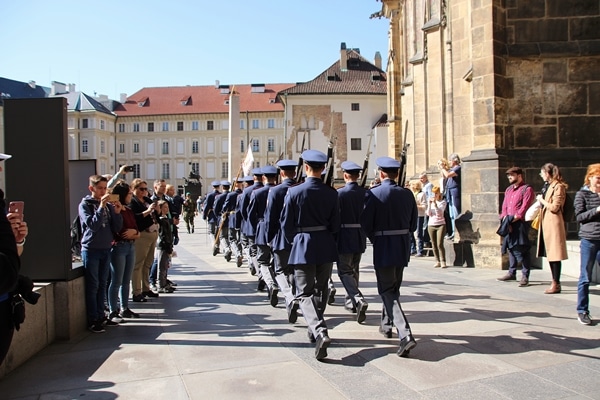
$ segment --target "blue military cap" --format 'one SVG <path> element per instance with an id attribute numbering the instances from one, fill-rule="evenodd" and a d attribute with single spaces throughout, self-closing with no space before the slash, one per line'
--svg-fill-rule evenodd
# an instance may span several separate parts
<path id="1" fill-rule="evenodd" d="M 384 170 L 387 169 L 399 169 L 401 165 L 400 162 L 390 157 L 380 157 L 376 159 L 376 163 L 378 167 Z"/>
<path id="2" fill-rule="evenodd" d="M 215 181 L 217 180 L 214 181 L 210 184 L 214 187 L 218 187 L 222 184 L 221 183 L 220 181 Z"/>
<path id="3" fill-rule="evenodd" d="M 263 174 L 261 168 L 254 168 L 255 169 L 252 169 L 251 173 L 253 174 L 251 175 L 256 175 L 258 176 Z"/>
<path id="4" fill-rule="evenodd" d="M 274 166 L 268 165 L 261 168 L 261 170 L 263 175 L 277 175 L 277 168 Z"/>
<path id="5" fill-rule="evenodd" d="M 280 160 L 277 164 L 276 163 L 277 167 L 283 170 L 292 170 L 296 169 L 297 165 L 297 161 L 291 160 Z"/>
<path id="6" fill-rule="evenodd" d="M 362 168 L 362 167 L 355 163 L 351 161 L 345 161 L 341 163 L 341 166 L 342 170 L 349 172 L 357 172 L 363 169 Z"/>
<path id="7" fill-rule="evenodd" d="M 305 150 L 302 154 L 303 161 L 310 164 L 323 164 L 327 163 L 327 155 L 324 153 L 317 150 Z"/>
<path id="8" fill-rule="evenodd" d="M 219 183 L 223 186 L 231 186 L 231 183 L 228 181 L 224 180 Z"/>
<path id="9" fill-rule="evenodd" d="M 249 175 L 247 176 L 246 176 L 240 179 L 241 182 L 253 182 L 254 180 L 253 176 Z"/>

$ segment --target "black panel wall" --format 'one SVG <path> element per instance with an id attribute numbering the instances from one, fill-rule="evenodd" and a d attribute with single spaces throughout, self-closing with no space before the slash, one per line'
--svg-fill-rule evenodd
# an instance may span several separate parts
<path id="1" fill-rule="evenodd" d="M 6 185 L 5 189 L 7 201 L 20 200 L 25 202 L 24 215 L 29 227 L 29 233 L 22 258 L 22 273 L 37 281 L 47 281 L 70 280 L 82 273 L 72 268 L 70 248 L 70 225 L 67 129 L 67 102 L 65 98 L 45 98 L 43 99 L 12 99 L 4 101 L 5 143 L 5 152 L 14 156 L 4 163 Z"/>

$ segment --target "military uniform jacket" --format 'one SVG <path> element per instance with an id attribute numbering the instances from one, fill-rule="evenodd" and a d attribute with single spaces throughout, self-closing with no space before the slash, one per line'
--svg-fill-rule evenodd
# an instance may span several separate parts
<path id="1" fill-rule="evenodd" d="M 224 204 L 229 193 L 229 191 L 225 191 L 216 196 L 214 204 L 214 211 L 217 219 L 217 223 L 220 224 L 221 222 L 222 214 L 224 211 Z"/>
<path id="2" fill-rule="evenodd" d="M 258 245 L 268 245 L 267 234 L 267 228 L 264 217 L 265 210 L 267 206 L 267 201 L 269 190 L 275 186 L 269 183 L 251 193 L 248 211 L 250 226 L 254 229 L 255 243 Z"/>
<path id="3" fill-rule="evenodd" d="M 239 223 L 237 223 L 236 214 L 237 202 L 238 196 L 242 193 L 242 189 L 237 189 L 229 193 L 228 193 L 223 206 L 223 212 L 229 213 L 228 227 L 231 229 L 239 229 Z"/>
<path id="4" fill-rule="evenodd" d="M 407 267 L 410 257 L 410 235 L 417 229 L 418 214 L 416 202 L 414 196 L 410 190 L 400 187 L 392 180 L 384 179 L 379 186 L 373 188 L 367 192 L 364 209 L 360 221 L 367 236 L 373 244 L 373 263 L 375 268 L 398 267 Z"/>
<path id="5" fill-rule="evenodd" d="M 241 208 L 242 221 L 241 224 L 241 233 L 247 236 L 254 236 L 256 227 L 251 225 L 248 214 L 248 209 L 252 192 L 263 187 L 262 182 L 255 182 L 254 185 L 247 187 L 242 193 L 243 198 L 240 200 L 242 201 Z"/>
<path id="6" fill-rule="evenodd" d="M 343 187 L 338 190 L 341 224 L 338 239 L 338 250 L 339 254 L 350 254 L 363 253 L 366 248 L 366 236 L 360 223 L 360 216 L 364 206 L 366 191 L 363 187 L 359 186 L 357 182 L 349 182 Z"/>
<path id="7" fill-rule="evenodd" d="M 221 193 L 215 190 L 207 195 L 204 203 L 203 212 L 203 217 L 210 223 L 216 223 L 217 221 L 216 215 L 214 211 L 214 204 L 216 196 Z"/>
<path id="8" fill-rule="evenodd" d="M 281 184 L 272 188 L 269 192 L 267 202 L 267 208 L 265 211 L 265 224 L 268 229 L 267 240 L 271 245 L 273 251 L 284 250 L 291 250 L 291 244 L 286 239 L 281 227 L 280 221 L 285 197 L 289 189 L 295 182 L 294 180 L 289 178 L 284 180 Z"/>
<path id="9" fill-rule="evenodd" d="M 292 245 L 289 260 L 289 265 L 320 264 L 338 261 L 337 243 L 334 236 L 339 231 L 340 221 L 338 198 L 338 193 L 330 187 L 324 184 L 321 179 L 308 176 L 304 183 L 290 188 L 285 198 L 281 218 L 281 224 L 287 239 Z"/>

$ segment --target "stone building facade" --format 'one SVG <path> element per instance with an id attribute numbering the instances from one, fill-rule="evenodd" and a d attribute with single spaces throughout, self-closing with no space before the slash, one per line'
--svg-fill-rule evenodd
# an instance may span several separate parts
<path id="1" fill-rule="evenodd" d="M 404 128 L 408 128 L 409 157 L 408 170 L 409 177 L 427 169 L 436 180 L 439 175 L 435 165 L 440 158 L 456 152 L 463 158 L 462 181 L 463 226 L 460 241 L 469 246 L 478 261 L 477 267 L 501 268 L 499 238 L 495 233 L 506 184 L 505 169 L 517 164 L 525 170 L 525 180 L 539 190 L 543 184 L 537 173 L 544 163 L 551 162 L 559 165 L 572 193 L 581 187 L 586 166 L 598 160 L 600 117 L 600 2 L 577 0 L 567 2 L 559 0 L 382 0 L 383 6 L 380 15 L 390 19 L 390 48 L 388 69 L 389 91 L 390 139 L 395 152 L 400 150 Z M 568 227 L 572 237 L 578 227 L 571 222 Z"/>

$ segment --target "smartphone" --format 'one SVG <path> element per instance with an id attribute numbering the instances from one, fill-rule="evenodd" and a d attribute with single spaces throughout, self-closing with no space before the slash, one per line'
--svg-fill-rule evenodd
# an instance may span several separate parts
<path id="1" fill-rule="evenodd" d="M 115 202 L 120 200 L 120 196 L 117 194 L 109 194 L 109 201 L 111 202 Z"/>
<path id="2" fill-rule="evenodd" d="M 23 214 L 24 202 L 22 201 L 13 201 L 9 203 L 9 208 L 8 212 L 22 215 Z"/>
<path id="3" fill-rule="evenodd" d="M 134 172 L 134 167 L 132 166 L 127 166 L 124 171 L 127 172 Z"/>

